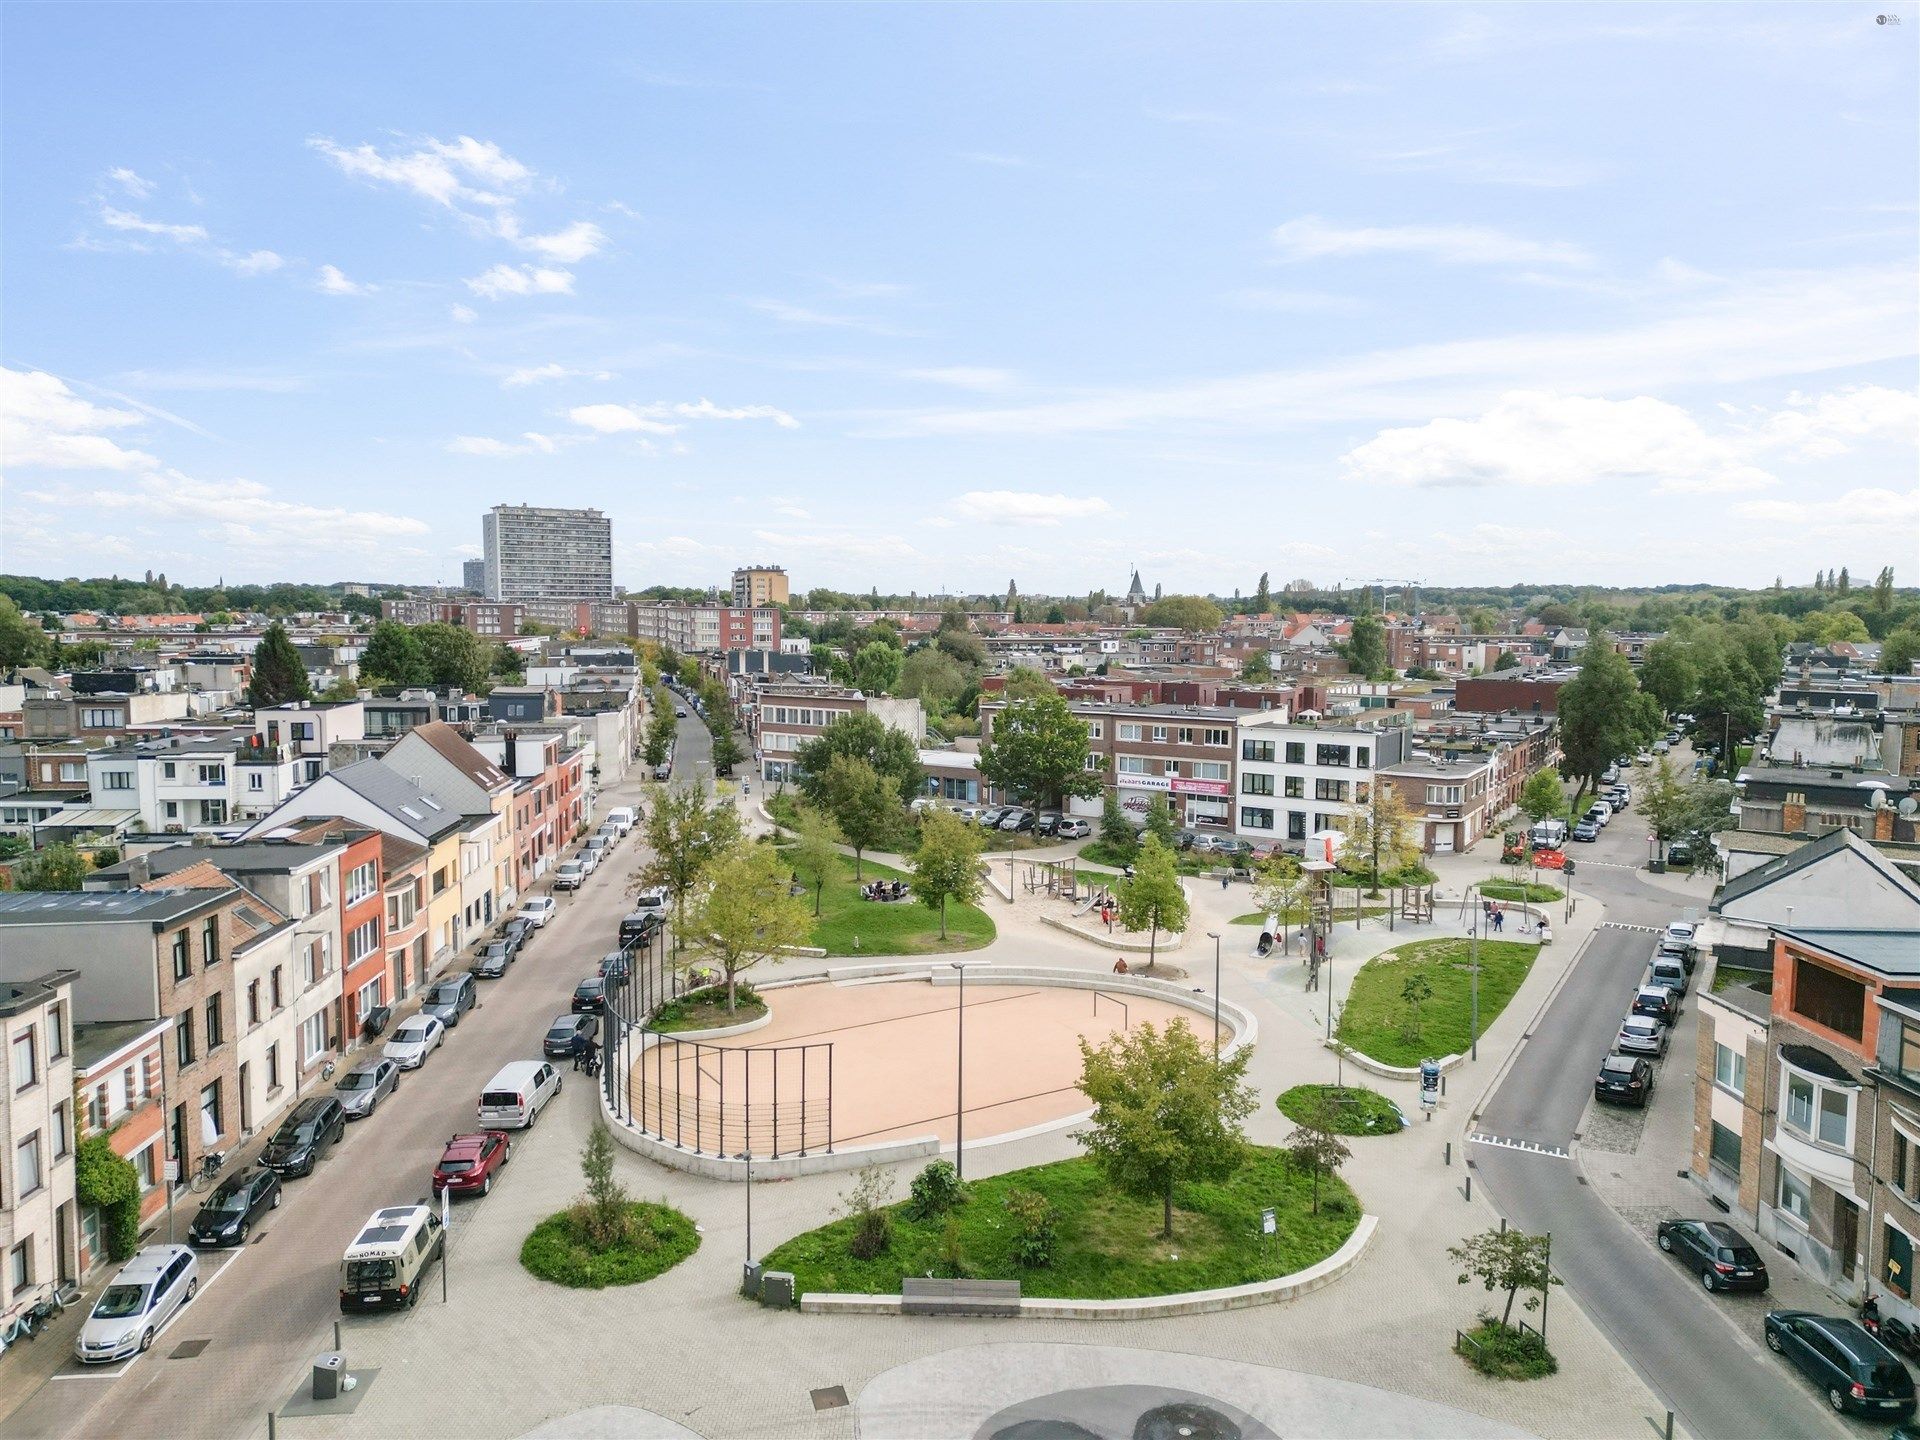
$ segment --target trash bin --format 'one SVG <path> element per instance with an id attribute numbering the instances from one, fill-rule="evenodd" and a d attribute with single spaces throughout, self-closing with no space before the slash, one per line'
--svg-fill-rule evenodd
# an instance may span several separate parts
<path id="1" fill-rule="evenodd" d="M 1667 861 L 1659 859 L 1655 859 L 1649 861 L 1649 868 L 1651 873 L 1662 874 L 1666 872 L 1667 868 Z"/>
<path id="2" fill-rule="evenodd" d="M 315 1357 L 312 1364 L 312 1400 L 323 1401 L 337 1399 L 341 1391 L 341 1383 L 344 1376 L 344 1356 L 338 1352 L 323 1352 Z"/>

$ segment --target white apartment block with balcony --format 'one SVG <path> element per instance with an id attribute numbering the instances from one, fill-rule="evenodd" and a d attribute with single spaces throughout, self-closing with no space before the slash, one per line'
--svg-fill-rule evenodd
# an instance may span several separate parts
<path id="1" fill-rule="evenodd" d="M 364 702 L 357 700 L 332 704 L 305 702 L 256 710 L 254 720 L 255 732 L 267 747 L 284 747 L 293 753 L 299 784 L 310 783 L 326 771 L 331 746 L 366 739 Z"/>
<path id="2" fill-rule="evenodd" d="M 483 517 L 484 576 L 487 598 L 496 601 L 523 601 L 539 599 L 612 600 L 610 520 L 596 509 L 498 505 Z"/>
<path id="3" fill-rule="evenodd" d="M 268 814 L 304 783 L 297 760 L 289 748 L 229 739 L 177 739 L 132 741 L 90 753 L 84 767 L 94 806 L 137 811 L 146 830 L 159 834 L 221 829 Z"/>
<path id="4" fill-rule="evenodd" d="M 1403 714 L 1390 713 L 1375 721 L 1332 723 L 1290 719 L 1284 711 L 1250 712 L 1239 720 L 1234 829 L 1241 838 L 1297 846 L 1315 832 L 1338 829 L 1344 819 L 1369 798 L 1376 770 L 1402 762 L 1411 751 L 1411 732 Z"/>

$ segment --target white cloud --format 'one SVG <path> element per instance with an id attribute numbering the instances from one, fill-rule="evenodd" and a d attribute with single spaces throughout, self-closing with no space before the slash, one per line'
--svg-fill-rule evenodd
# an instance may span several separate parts
<path id="1" fill-rule="evenodd" d="M 318 545 L 376 552 L 392 545 L 396 536 L 426 534 L 429 528 L 421 519 L 396 514 L 316 506 L 278 499 L 266 485 L 242 478 L 209 483 L 170 469 L 111 490 L 60 494 L 66 504 L 91 510 L 135 512 L 159 521 L 185 524 L 202 539 L 211 538 L 229 546 L 258 546 L 276 551 L 289 548 L 303 553 Z"/>
<path id="2" fill-rule="evenodd" d="M 533 178 L 533 172 L 494 144 L 462 136 L 452 143 L 426 138 L 416 149 L 382 152 L 365 144 L 349 149 L 321 136 L 309 140 L 309 146 L 334 163 L 344 174 L 367 181 L 397 186 L 448 208 L 462 202 L 486 205 L 505 205 L 507 199 L 497 191 L 520 188 Z M 495 188 L 487 190 L 476 189 L 472 181 Z"/>
<path id="3" fill-rule="evenodd" d="M 597 253 L 606 244 L 607 236 L 599 226 L 590 222 L 578 221 L 553 234 L 521 236 L 516 218 L 504 214 L 499 221 L 502 234 L 522 249 L 536 252 L 548 260 L 566 264 L 576 263 Z"/>
<path id="4" fill-rule="evenodd" d="M 611 372 L 579 370 L 556 363 L 515 369 L 504 376 L 501 381 L 502 387 L 517 388 L 554 380 L 578 377 L 606 381 L 616 378 Z"/>
<path id="5" fill-rule="evenodd" d="M 771 420 L 781 429 L 799 429 L 798 420 L 786 411 L 765 404 L 722 408 L 704 397 L 696 402 L 658 402 L 646 405 L 601 404 L 577 407 L 567 412 L 573 421 L 603 434 L 634 432 L 668 435 L 674 434 L 684 427 L 669 422 L 671 416 L 686 420 Z"/>
<path id="6" fill-rule="evenodd" d="M 478 312 L 466 305 L 457 303 L 451 306 L 449 313 L 451 319 L 457 323 L 470 324 L 477 320 Z"/>
<path id="7" fill-rule="evenodd" d="M 1101 496 L 1075 497 L 1065 495 L 999 490 L 966 492 L 955 499 L 952 507 L 960 518 L 983 523 L 1015 525 L 1056 525 L 1069 520 L 1086 519 L 1113 513 L 1110 504 Z"/>
<path id="8" fill-rule="evenodd" d="M 146 199 L 153 193 L 155 186 L 130 168 L 116 167 L 108 172 L 108 179 L 118 185 L 127 193 L 137 199 Z"/>
<path id="9" fill-rule="evenodd" d="M 915 369 L 904 372 L 907 378 L 974 391 L 988 392 L 1006 389 L 1017 379 L 1015 373 L 1009 370 L 987 367 L 965 366 L 949 366 Z"/>
<path id="10" fill-rule="evenodd" d="M 223 262 L 241 276 L 253 276 L 272 272 L 281 268 L 285 264 L 283 257 L 270 250 L 260 249 L 241 255 L 229 252 L 223 255 Z"/>
<path id="11" fill-rule="evenodd" d="M 1812 458 L 1827 458 L 1847 452 L 1850 441 L 1883 436 L 1914 441 L 1920 438 L 1920 394 L 1875 386 L 1864 386 L 1814 397 L 1796 392 L 1788 397 L 1787 407 L 1767 416 L 1757 428 L 1759 441 Z"/>
<path id="12" fill-rule="evenodd" d="M 1271 237 L 1284 260 L 1299 261 L 1377 254 L 1420 254 L 1441 262 L 1464 264 L 1586 266 L 1592 264 L 1592 256 L 1580 247 L 1560 242 L 1537 242 L 1486 227 L 1467 225 L 1420 225 L 1342 228 L 1309 214 L 1277 226 Z"/>
<path id="13" fill-rule="evenodd" d="M 459 436 L 447 444 L 446 449 L 451 453 L 490 458 L 504 458 L 535 453 L 554 454 L 558 447 L 555 438 L 534 432 L 524 432 L 519 443 L 507 442 L 489 437 Z"/>
<path id="14" fill-rule="evenodd" d="M 138 215 L 109 206 L 101 206 L 98 219 L 109 228 L 123 232 L 159 236 L 182 243 L 207 241 L 208 233 L 204 227 L 196 224 L 186 225 L 149 221 Z"/>
<path id="15" fill-rule="evenodd" d="M 1630 478 L 1652 479 L 1665 491 L 1716 492 L 1747 490 L 1777 483 L 1774 477 L 1747 462 L 1736 443 L 1707 434 L 1689 413 L 1673 405 L 1645 396 L 1622 401 L 1513 390 L 1477 419 L 1440 418 L 1419 426 L 1388 429 L 1341 457 L 1342 477 L 1348 481 L 1416 487 L 1467 487 L 1497 485 L 1563 487 Z"/>
<path id="16" fill-rule="evenodd" d="M 538 294 L 573 294 L 573 276 L 569 271 L 539 267 L 498 264 L 478 276 L 469 278 L 464 282 L 475 294 L 487 299 Z"/>
<path id="17" fill-rule="evenodd" d="M 332 264 L 322 264 L 314 286 L 322 293 L 339 296 L 358 296 L 370 293 L 375 287 L 353 281 Z"/>
<path id="18" fill-rule="evenodd" d="M 1849 531 L 1864 532 L 1882 540 L 1892 529 L 1908 532 L 1920 521 L 1920 490 L 1899 491 L 1869 487 L 1850 490 L 1834 499 L 1813 501 L 1761 500 L 1737 504 L 1732 509 L 1740 517 L 1793 532 L 1795 540 L 1838 537 Z"/>
<path id="19" fill-rule="evenodd" d="M 74 394 L 64 382 L 51 374 L 0 368 L 0 453 L 11 467 L 29 468 L 133 470 L 148 469 L 160 464 L 153 455 L 124 447 L 101 432 L 137 425 L 143 418 L 138 411 L 102 408 Z"/>
<path id="20" fill-rule="evenodd" d="M 682 427 L 661 422 L 646 415 L 636 408 L 609 403 L 572 408 L 567 417 L 575 423 L 602 434 L 613 434 L 631 432 L 666 435 L 676 434 Z"/>
<path id="21" fill-rule="evenodd" d="M 799 428 L 799 422 L 790 414 L 771 406 L 753 405 L 728 408 L 720 407 L 704 397 L 695 403 L 679 403 L 672 406 L 672 414 L 691 419 L 740 420 L 749 419 L 771 419 L 779 428 L 790 429 Z"/>

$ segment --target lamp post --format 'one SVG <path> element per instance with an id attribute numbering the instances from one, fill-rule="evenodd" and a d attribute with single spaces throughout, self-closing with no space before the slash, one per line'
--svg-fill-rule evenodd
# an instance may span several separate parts
<path id="1" fill-rule="evenodd" d="M 959 996 L 957 1007 L 956 1118 L 955 1168 L 957 1178 L 964 1178 L 963 1138 L 964 1138 L 964 985 L 968 961 L 950 961 L 950 966 L 958 974 Z"/>
<path id="2" fill-rule="evenodd" d="M 1480 969 L 1478 962 L 1478 937 L 1479 923 L 1484 911 L 1477 906 L 1472 915 L 1472 926 L 1470 944 L 1470 1059 L 1477 1061 L 1478 1019 L 1478 980 Z"/>
<path id="3" fill-rule="evenodd" d="M 1207 936 L 1215 941 L 1213 1025 L 1214 1059 L 1217 1065 L 1220 1051 L 1220 993 L 1221 971 L 1221 934 L 1217 932 L 1206 932 Z"/>
<path id="4" fill-rule="evenodd" d="M 743 1288 L 748 1282 L 754 1258 L 751 1234 L 752 1216 L 751 1206 L 752 1184 L 752 1157 L 750 1149 L 739 1153 L 734 1158 L 745 1162 L 745 1210 L 746 1232 L 746 1256 L 743 1268 Z"/>

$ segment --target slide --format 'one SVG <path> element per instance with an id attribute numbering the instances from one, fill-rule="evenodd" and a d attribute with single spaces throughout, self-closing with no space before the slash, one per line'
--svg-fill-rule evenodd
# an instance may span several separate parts
<path id="1" fill-rule="evenodd" d="M 1279 918 L 1277 914 L 1268 916 L 1263 926 L 1257 945 L 1256 955 L 1263 958 L 1269 955 L 1276 941 L 1279 930 Z"/>
<path id="2" fill-rule="evenodd" d="M 1075 917 L 1083 916 L 1095 907 L 1098 902 L 1102 897 L 1100 892 L 1096 891 L 1088 895 L 1086 899 L 1073 911 Z"/>

